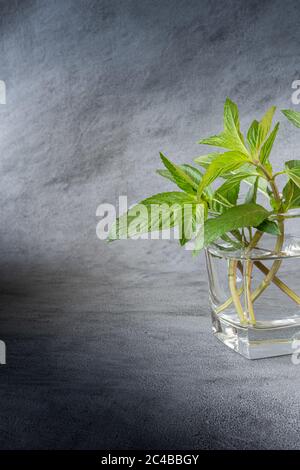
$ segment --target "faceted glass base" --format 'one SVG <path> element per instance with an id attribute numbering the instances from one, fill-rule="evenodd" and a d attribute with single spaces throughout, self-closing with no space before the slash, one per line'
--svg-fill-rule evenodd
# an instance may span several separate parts
<path id="1" fill-rule="evenodd" d="M 292 354 L 295 350 L 296 341 L 300 344 L 300 321 L 292 320 L 290 324 L 274 326 L 260 325 L 259 322 L 254 326 L 250 325 L 242 326 L 225 318 L 221 315 L 212 312 L 212 322 L 214 335 L 227 346 L 248 359 L 257 359 Z"/>

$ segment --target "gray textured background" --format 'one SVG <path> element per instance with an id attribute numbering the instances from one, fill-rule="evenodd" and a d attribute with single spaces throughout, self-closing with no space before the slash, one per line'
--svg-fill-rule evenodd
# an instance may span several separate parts
<path id="1" fill-rule="evenodd" d="M 190 160 L 200 152 L 196 140 L 220 130 L 223 102 L 227 95 L 240 104 L 243 127 L 272 104 L 290 108 L 291 82 L 299 77 L 300 6 L 298 1 L 84 0 L 0 1 L 0 78 L 7 84 L 7 105 L 0 107 L 1 220 L 0 233 L 0 278 L 1 298 L 0 337 L 7 342 L 7 366 L 0 366 L 0 448 L 299 448 L 300 369 L 292 365 L 289 357 L 249 362 L 224 348 L 211 336 L 203 256 L 195 260 L 174 242 L 119 242 L 109 246 L 95 238 L 96 208 L 101 202 L 116 202 L 119 194 L 128 194 L 130 203 L 168 187 L 153 171 L 159 166 L 159 149 L 178 162 Z M 288 124 L 282 124 L 281 137 L 274 150 L 274 161 L 297 157 L 299 137 Z"/>

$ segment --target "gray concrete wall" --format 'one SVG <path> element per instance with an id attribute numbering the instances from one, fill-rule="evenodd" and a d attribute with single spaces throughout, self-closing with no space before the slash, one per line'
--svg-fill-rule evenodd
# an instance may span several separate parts
<path id="1" fill-rule="evenodd" d="M 195 259 L 174 242 L 117 242 L 109 246 L 96 239 L 96 207 L 103 202 L 116 203 L 119 194 L 127 194 L 131 203 L 172 186 L 155 175 L 160 149 L 177 162 L 190 161 L 202 151 L 195 141 L 221 129 L 223 103 L 227 95 L 239 104 L 243 129 L 273 103 L 284 108 L 291 107 L 291 82 L 299 77 L 300 6 L 298 1 L 107 0 L 0 0 L 0 79 L 7 83 L 7 105 L 0 105 L 1 222 L 0 226 L 1 306 L 0 331 L 8 346 L 8 365 L 3 370 L 1 447 L 160 447 L 298 447 L 293 411 L 298 389 L 294 384 L 295 369 L 287 358 L 250 364 L 222 349 L 211 339 L 203 256 Z M 299 134 L 284 122 L 273 156 L 275 169 L 285 159 L 298 157 Z M 255 432 L 257 420 L 273 429 L 273 434 Z M 290 384 L 290 396 L 277 381 L 283 373 Z M 263 401 L 267 415 L 256 416 L 257 403 Z M 285 402 L 289 404 L 287 415 L 281 421 L 278 417 Z M 266 374 L 274 392 L 265 387 L 261 396 L 257 390 L 268 385 L 263 381 Z M 255 390 L 244 384 L 250 373 Z M 224 393 L 231 397 L 217 410 L 216 403 L 224 400 Z M 286 426 L 285 438 L 276 433 L 279 427 Z"/>
<path id="2" fill-rule="evenodd" d="M 291 83 L 299 74 L 299 30 L 297 23 L 299 8 L 297 2 L 251 1 L 134 1 L 53 0 L 1 2 L 1 78 L 7 83 L 7 105 L 0 107 L 1 198 L 2 202 L 1 259 L 26 264 L 33 262 L 47 266 L 57 261 L 58 268 L 62 260 L 71 266 L 100 274 L 104 263 L 108 270 L 116 263 L 125 269 L 129 262 L 132 268 L 143 260 L 153 264 L 162 255 L 162 265 L 174 268 L 171 258 L 175 257 L 177 268 L 190 270 L 194 264 L 189 255 L 166 243 L 151 244 L 122 242 L 109 248 L 95 238 L 95 209 L 100 202 L 116 202 L 119 193 L 127 194 L 132 203 L 147 195 L 171 187 L 153 173 L 160 166 L 158 152 L 162 150 L 176 161 L 192 161 L 193 157 L 206 150 L 195 143 L 199 138 L 220 130 L 224 98 L 228 95 L 240 105 L 243 126 L 273 103 L 281 107 L 290 107 Z M 273 158 L 279 160 L 297 153 L 297 135 L 285 124 Z"/>

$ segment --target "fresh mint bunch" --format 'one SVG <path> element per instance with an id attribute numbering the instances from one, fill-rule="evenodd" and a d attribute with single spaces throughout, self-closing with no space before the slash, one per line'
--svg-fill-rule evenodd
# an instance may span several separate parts
<path id="1" fill-rule="evenodd" d="M 238 106 L 227 97 L 224 106 L 223 129 L 219 134 L 202 139 L 198 143 L 220 149 L 193 159 L 200 168 L 187 164 L 177 165 L 161 153 L 160 157 L 164 168 L 157 170 L 159 175 L 173 182 L 181 190 L 160 193 L 143 200 L 118 219 L 112 227 L 110 240 L 121 238 L 131 238 L 138 234 L 178 227 L 181 233 L 180 244 L 185 245 L 190 239 L 197 238 L 197 212 L 201 208 L 204 218 L 204 236 L 202 241 L 196 244 L 196 252 L 219 239 L 241 244 L 245 247 L 253 247 L 258 236 L 253 235 L 253 229 L 258 233 L 269 233 L 282 238 L 284 228 L 279 216 L 292 208 L 300 207 L 300 160 L 287 161 L 282 171 L 274 173 L 270 160 L 270 156 L 279 128 L 279 121 L 273 125 L 273 120 L 276 109 L 273 105 L 261 119 L 252 122 L 245 136 L 241 133 Z M 283 114 L 296 126 L 300 128 L 300 113 L 290 110 L 282 110 Z M 277 185 L 277 177 L 283 173 L 287 179 L 285 186 L 280 190 Z M 247 184 L 248 190 L 241 202 L 241 183 Z M 189 218 L 181 216 L 186 204 L 191 207 Z M 157 215 L 150 217 L 151 208 L 154 204 L 163 210 L 157 210 Z M 257 203 L 258 192 L 264 195 L 265 206 Z M 164 217 L 166 207 L 173 208 L 171 217 Z M 141 206 L 145 209 L 141 212 L 137 209 Z"/>

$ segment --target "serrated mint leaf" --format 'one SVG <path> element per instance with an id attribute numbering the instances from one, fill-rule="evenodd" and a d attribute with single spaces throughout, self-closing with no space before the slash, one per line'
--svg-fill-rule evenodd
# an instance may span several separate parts
<path id="1" fill-rule="evenodd" d="M 248 172 L 246 166 L 248 165 L 243 165 L 239 170 L 233 171 L 232 172 L 223 174 L 222 177 L 223 178 L 227 180 L 231 180 L 232 182 L 239 181 L 247 180 L 252 181 L 252 179 L 257 177 L 259 174 L 255 172 L 251 171 L 251 169 L 250 168 Z M 253 166 L 250 167 L 253 168 Z"/>
<path id="2" fill-rule="evenodd" d="M 178 166 L 183 170 L 185 174 L 189 176 L 197 186 L 197 188 L 203 176 L 203 173 L 202 173 L 196 168 L 191 165 L 187 164 L 183 164 Z"/>
<path id="3" fill-rule="evenodd" d="M 224 234 L 233 230 L 245 227 L 256 227 L 260 224 L 268 217 L 269 213 L 265 208 L 257 204 L 242 204 L 229 209 L 221 215 L 213 219 L 210 219 L 205 222 L 204 233 L 204 245 L 207 246 L 211 243 L 216 240 Z"/>
<path id="4" fill-rule="evenodd" d="M 156 173 L 165 178 L 168 179 L 176 184 L 176 182 L 173 176 L 169 171 L 170 170 L 164 169 L 158 169 L 157 168 Z"/>
<path id="5" fill-rule="evenodd" d="M 227 97 L 225 101 L 224 108 L 224 129 L 230 131 L 240 131 L 239 113 L 237 105 L 233 102 Z"/>
<path id="6" fill-rule="evenodd" d="M 269 198 L 268 189 L 268 182 L 263 178 L 259 178 L 258 185 L 258 192 L 260 192 L 264 197 Z M 251 186 L 254 184 L 255 184 L 256 179 L 255 177 L 251 177 L 249 178 L 244 180 L 245 184 Z"/>
<path id="7" fill-rule="evenodd" d="M 258 148 L 266 138 L 271 128 L 273 117 L 276 110 L 276 106 L 271 106 L 273 107 L 269 108 L 259 123 L 258 136 Z"/>
<path id="8" fill-rule="evenodd" d="M 233 147 L 235 145 L 233 140 L 224 133 L 220 133 L 219 135 L 214 135 L 203 139 L 198 142 L 200 144 L 209 145 L 217 147 L 232 149 L 232 145 Z"/>
<path id="9" fill-rule="evenodd" d="M 191 165 L 187 164 L 182 164 L 177 166 L 189 177 L 194 181 L 197 188 L 202 180 L 203 174 L 199 170 Z M 178 178 L 175 178 L 173 174 L 169 170 L 165 169 L 157 169 L 156 173 L 174 183 L 178 186 Z M 186 186 L 185 182 L 180 181 L 181 189 L 185 188 L 185 192 L 193 195 L 197 193 L 195 186 L 192 189 L 189 185 Z M 212 193 L 211 189 L 208 185 L 205 189 L 204 193 L 208 199 L 211 199 Z"/>
<path id="10" fill-rule="evenodd" d="M 160 154 L 161 160 L 166 168 L 172 176 L 174 181 L 180 189 L 188 193 L 194 193 L 197 191 L 198 185 L 190 175 L 178 165 L 172 162 L 166 157 L 161 153 Z"/>
<path id="11" fill-rule="evenodd" d="M 299 208 L 300 206 L 300 188 L 291 180 L 289 180 L 283 189 L 284 206 L 285 210 Z"/>
<path id="12" fill-rule="evenodd" d="M 237 105 L 228 98 L 227 98 L 224 105 L 224 133 L 229 139 L 229 137 L 233 138 L 235 142 L 235 147 L 231 150 L 239 150 L 247 155 L 248 151 L 245 146 L 244 139 L 240 131 L 239 113 Z"/>
<path id="13" fill-rule="evenodd" d="M 256 177 L 254 182 L 249 189 L 246 196 L 245 201 L 246 204 L 251 203 L 256 203 L 258 189 L 259 177 Z"/>
<path id="14" fill-rule="evenodd" d="M 143 200 L 134 206 L 125 214 L 119 217 L 112 226 L 110 231 L 109 240 L 112 241 L 117 239 L 132 238 L 143 233 L 154 232 L 174 227 L 178 225 L 182 225 L 182 212 L 185 205 L 195 208 L 198 204 L 195 197 L 183 192 L 175 192 L 169 192 L 159 193 Z M 193 223 L 187 220 L 186 224 Z"/>
<path id="15" fill-rule="evenodd" d="M 259 158 L 262 163 L 265 164 L 268 162 L 268 159 L 274 143 L 279 127 L 279 123 L 277 123 L 272 131 L 269 136 L 264 143 L 261 149 Z"/>
<path id="16" fill-rule="evenodd" d="M 288 180 L 288 181 L 284 187 L 282 192 L 283 196 L 283 203 L 285 210 L 288 210 L 290 207 L 291 201 L 293 197 L 294 192 L 294 188 L 298 188 L 300 192 L 300 187 L 299 189 L 292 180 Z"/>
<path id="17" fill-rule="evenodd" d="M 222 213 L 230 207 L 235 205 L 237 201 L 239 193 L 241 179 L 234 176 L 230 179 L 229 179 L 224 183 L 213 193 L 212 200 L 212 210 L 217 213 Z"/>
<path id="18" fill-rule="evenodd" d="M 259 123 L 257 120 L 254 120 L 251 124 L 247 133 L 247 140 L 249 144 L 251 151 L 253 152 L 257 149 Z"/>
<path id="19" fill-rule="evenodd" d="M 277 236 L 281 234 L 280 230 L 277 223 L 275 221 L 271 221 L 266 219 L 261 224 L 256 227 L 259 231 L 271 234 Z"/>
<path id="20" fill-rule="evenodd" d="M 285 110 L 282 110 L 282 112 L 292 124 L 299 128 L 300 126 L 300 112 L 299 112 L 289 109 Z"/>
<path id="21" fill-rule="evenodd" d="M 211 162 L 221 154 L 217 152 L 216 152 L 201 156 L 195 158 L 194 161 L 195 162 L 205 169 L 207 169 Z"/>
<path id="22" fill-rule="evenodd" d="M 182 165 L 178 165 L 180 169 L 184 171 L 194 182 L 197 186 L 197 188 L 203 176 L 202 174 L 199 170 L 190 165 L 186 164 L 180 164 Z M 176 184 L 176 181 L 173 175 L 169 170 L 165 169 L 160 169 L 156 170 L 156 173 L 165 178 L 168 179 Z"/>
<path id="23" fill-rule="evenodd" d="M 197 143 L 219 147 L 235 151 L 239 151 L 245 154 L 247 156 L 248 152 L 246 148 L 240 138 L 235 135 L 237 134 L 231 135 L 228 131 L 220 133 L 222 134 L 212 136 L 201 140 Z"/>
<path id="24" fill-rule="evenodd" d="M 286 172 L 289 178 L 299 187 L 300 187 L 300 160 L 291 160 L 285 163 Z"/>
<path id="25" fill-rule="evenodd" d="M 241 152 L 230 151 L 220 155 L 212 161 L 203 177 L 198 189 L 198 194 L 201 195 L 206 186 L 210 185 L 214 180 L 223 174 L 227 173 L 240 167 L 245 164 L 249 159 Z"/>
<path id="26" fill-rule="evenodd" d="M 227 98 L 224 105 L 224 131 L 217 135 L 206 138 L 199 141 L 200 144 L 210 145 L 244 153 L 248 157 L 248 151 L 245 145 L 243 137 L 240 131 L 239 115 L 237 105 Z"/>
<path id="27" fill-rule="evenodd" d="M 269 132 L 271 127 L 272 121 L 276 108 L 274 105 L 273 107 L 269 108 L 263 117 L 260 122 L 254 120 L 250 126 L 247 135 L 247 140 L 249 144 L 252 154 L 256 154 L 260 147 L 265 140 Z"/>

